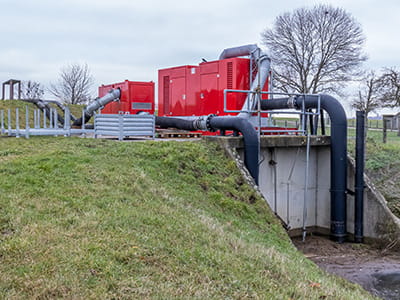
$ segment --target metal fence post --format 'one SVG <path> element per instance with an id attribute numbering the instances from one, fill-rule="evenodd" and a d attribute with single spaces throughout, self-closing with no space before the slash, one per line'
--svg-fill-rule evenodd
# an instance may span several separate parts
<path id="1" fill-rule="evenodd" d="M 46 110 L 44 110 L 43 113 L 43 128 L 47 128 L 47 124 L 46 117 L 47 117 Z"/>
<path id="2" fill-rule="evenodd" d="M 121 114 L 119 114 L 119 119 L 118 117 L 119 125 L 119 139 L 120 141 L 123 140 L 123 115 Z"/>
<path id="3" fill-rule="evenodd" d="M 69 107 L 65 106 L 64 111 L 64 136 L 70 136 L 71 134 L 71 117 Z"/>
<path id="4" fill-rule="evenodd" d="M 26 117 L 25 122 L 26 120 L 25 129 L 25 138 L 27 138 L 28 140 L 29 136 L 29 128 L 30 130 L 29 125 L 29 110 L 28 106 L 26 106 L 26 110 L 25 119 Z"/>
<path id="5" fill-rule="evenodd" d="M 8 109 L 8 136 L 11 136 L 11 109 Z"/>
<path id="6" fill-rule="evenodd" d="M 383 119 L 383 143 L 386 143 L 387 141 L 387 120 L 385 119 Z"/>
<path id="7" fill-rule="evenodd" d="M 20 136 L 20 132 L 19 117 L 19 110 L 17 107 L 15 112 L 16 114 L 16 137 L 19 138 Z"/>
<path id="8" fill-rule="evenodd" d="M 54 109 L 50 108 L 49 113 L 49 127 L 50 129 L 53 128 L 53 110 Z"/>
<path id="9" fill-rule="evenodd" d="M 38 109 L 37 111 L 38 119 L 37 128 L 40 128 L 41 121 L 40 121 L 42 116 L 42 112 Z"/>
<path id="10" fill-rule="evenodd" d="M 82 109 L 82 127 L 81 125 L 82 132 L 82 136 L 85 137 L 86 137 L 85 126 L 85 111 L 86 110 Z"/>
<path id="11" fill-rule="evenodd" d="M 52 111 L 53 118 L 51 119 L 53 119 L 53 123 L 52 127 L 55 131 L 56 132 L 55 136 L 58 136 L 57 132 L 58 128 L 58 124 L 57 111 L 58 110 L 54 109 Z"/>

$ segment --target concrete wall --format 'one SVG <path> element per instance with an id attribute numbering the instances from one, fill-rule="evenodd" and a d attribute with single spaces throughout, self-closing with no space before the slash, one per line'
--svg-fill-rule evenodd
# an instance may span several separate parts
<path id="1" fill-rule="evenodd" d="M 294 136 L 270 136 L 261 138 L 261 159 L 259 181 L 259 189 L 271 208 L 288 226 L 294 233 L 300 233 L 303 226 L 304 207 L 306 203 L 306 225 L 308 232 L 313 231 L 324 233 L 329 233 L 330 223 L 330 141 L 329 137 L 311 137 L 309 163 L 308 186 L 305 193 L 306 164 L 306 137 Z M 400 247 L 400 220 L 390 212 L 383 197 L 375 188 L 365 175 L 366 186 L 364 197 L 364 233 L 365 237 L 386 242 L 394 242 L 398 239 Z M 217 141 L 227 149 L 235 149 L 243 160 L 243 144 L 241 138 L 227 137 L 208 137 L 209 140 Z M 347 230 L 350 234 L 354 233 L 354 196 L 347 195 Z M 353 161 L 349 158 L 348 169 L 348 188 L 354 191 L 354 175 L 355 171 Z"/>
<path id="2" fill-rule="evenodd" d="M 330 204 L 330 195 L 329 190 L 330 180 L 329 171 L 330 167 L 328 146 L 313 146 L 310 150 L 308 178 L 308 188 L 305 190 L 306 182 L 306 147 L 303 146 L 299 147 L 280 147 L 262 148 L 261 153 L 263 161 L 260 166 L 260 173 L 259 186 L 261 191 L 266 198 L 272 210 L 280 216 L 283 221 L 291 228 L 302 228 L 305 219 L 305 226 L 319 226 L 329 228 Z M 304 212 L 306 207 L 306 214 L 304 219 Z"/>

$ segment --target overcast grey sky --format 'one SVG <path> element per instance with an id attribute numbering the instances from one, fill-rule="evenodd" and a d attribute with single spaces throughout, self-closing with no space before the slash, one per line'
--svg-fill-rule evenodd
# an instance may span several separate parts
<path id="1" fill-rule="evenodd" d="M 369 58 L 365 68 L 400 66 L 400 41 L 399 37 L 400 19 L 400 0 L 363 0 L 310 1 L 282 0 L 275 1 L 265 0 L 188 0 L 184 1 L 174 0 L 38 0 L 0 0 L 0 82 L 10 79 L 32 80 L 40 82 L 45 86 L 57 79 L 61 67 L 73 63 L 87 63 L 95 78 L 95 85 L 118 82 L 126 79 L 133 80 L 157 81 L 157 69 L 188 64 L 198 64 L 202 58 L 209 60 L 216 59 L 224 48 L 251 43 L 260 43 L 260 34 L 265 28 L 270 27 L 277 16 L 293 9 L 322 3 L 342 7 L 352 14 L 361 25 L 367 39 L 365 51 Z"/>

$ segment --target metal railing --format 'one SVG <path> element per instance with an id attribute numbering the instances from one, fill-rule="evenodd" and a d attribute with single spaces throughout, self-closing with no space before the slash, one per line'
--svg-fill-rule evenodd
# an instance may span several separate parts
<path id="1" fill-rule="evenodd" d="M 224 99 L 223 108 L 225 113 L 236 113 L 247 112 L 252 114 L 257 113 L 257 118 L 256 127 L 259 131 L 260 134 L 265 133 L 274 133 L 297 134 L 307 135 L 307 131 L 308 127 L 306 122 L 308 118 L 319 117 L 321 109 L 320 102 L 320 95 L 307 95 L 313 97 L 317 97 L 317 107 L 314 112 L 306 110 L 304 100 L 302 103 L 302 107 L 299 111 L 289 110 L 262 110 L 260 102 L 263 95 L 268 95 L 269 98 L 277 95 L 289 97 L 304 96 L 307 94 L 295 94 L 271 92 L 244 90 L 224 89 Z M 256 108 L 246 107 L 239 110 L 229 109 L 227 107 L 227 97 L 228 93 L 245 93 L 257 98 L 255 102 L 257 103 Z M 299 117 L 298 129 L 290 129 L 286 130 L 278 129 L 261 129 L 267 127 L 275 127 L 273 116 L 279 114 L 294 115 L 298 115 Z M 262 114 L 266 113 L 270 116 L 267 118 L 263 118 Z"/>
<path id="2" fill-rule="evenodd" d="M 31 136 L 57 136 L 61 135 L 65 136 L 69 136 L 73 134 L 80 134 L 84 135 L 93 132 L 93 129 L 87 129 L 84 123 L 80 128 L 72 128 L 71 123 L 71 115 L 68 107 L 64 107 L 64 123 L 60 123 L 58 110 L 54 108 L 51 109 L 49 114 L 39 109 L 30 109 L 26 105 L 25 112 L 25 119 L 20 113 L 19 107 L 14 110 L 10 109 L 4 110 L 0 110 L 0 118 L 1 134 L 11 136 L 28 138 Z M 84 115 L 84 109 L 81 114 Z"/>
<path id="3" fill-rule="evenodd" d="M 143 136 L 155 137 L 155 117 L 151 115 L 108 114 L 95 114 L 94 128 L 89 128 L 83 121 L 81 126 L 77 127 L 72 127 L 71 122 L 71 115 L 68 107 L 64 107 L 64 121 L 60 122 L 58 109 L 52 108 L 49 115 L 39 109 L 30 109 L 26 105 L 25 112 L 25 119 L 22 115 L 19 108 L 14 109 L 0 110 L 0 133 L 4 135 L 29 138 L 31 136 L 65 136 L 94 134 L 96 137 L 101 135 L 116 136 L 121 140 L 129 136 Z M 85 110 L 82 110 L 82 119 L 85 119 Z"/>

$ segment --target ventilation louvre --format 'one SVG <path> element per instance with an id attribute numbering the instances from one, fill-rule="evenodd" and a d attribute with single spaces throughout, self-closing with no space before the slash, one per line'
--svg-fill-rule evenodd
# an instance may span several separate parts
<path id="1" fill-rule="evenodd" d="M 227 65 L 227 88 L 229 89 L 233 89 L 233 64 L 232 62 L 228 62 Z"/>

